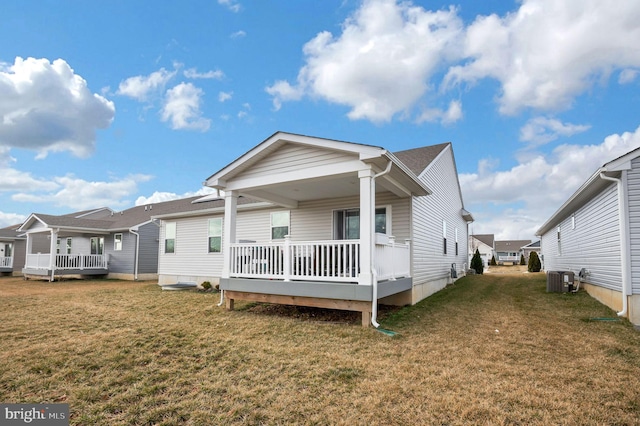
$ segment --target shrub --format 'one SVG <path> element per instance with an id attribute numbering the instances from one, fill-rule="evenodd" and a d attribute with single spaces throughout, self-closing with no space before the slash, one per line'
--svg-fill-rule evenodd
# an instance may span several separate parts
<path id="1" fill-rule="evenodd" d="M 483 274 L 483 268 L 484 268 L 482 259 L 478 249 L 477 249 L 475 253 L 472 258 L 470 265 L 471 269 L 475 270 L 477 274 Z"/>
<path id="2" fill-rule="evenodd" d="M 208 281 L 204 281 L 201 285 L 204 290 L 210 290 L 212 287 L 211 283 Z"/>
<path id="3" fill-rule="evenodd" d="M 523 254 L 521 254 L 520 263 L 520 265 L 525 265 L 527 264 L 525 260 L 525 258 Z"/>
<path id="4" fill-rule="evenodd" d="M 495 256 L 492 256 L 490 263 L 491 266 L 496 266 L 497 264 L 495 258 Z"/>
<path id="5" fill-rule="evenodd" d="M 529 257 L 528 270 L 530 272 L 540 272 L 541 268 L 541 262 L 536 252 L 532 252 Z"/>

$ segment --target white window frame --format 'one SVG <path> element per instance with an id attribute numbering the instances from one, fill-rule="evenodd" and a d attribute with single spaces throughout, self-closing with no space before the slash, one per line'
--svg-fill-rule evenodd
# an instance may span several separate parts
<path id="1" fill-rule="evenodd" d="M 177 224 L 174 220 L 173 222 L 165 222 L 165 227 L 164 250 L 164 254 L 175 254 L 176 244 L 177 228 Z M 167 250 L 169 241 L 173 242 L 171 245 L 171 251 Z"/>
<path id="2" fill-rule="evenodd" d="M 114 235 L 114 251 L 122 251 L 123 241 L 123 234 L 121 233 L 117 233 L 115 234 Z"/>
<path id="3" fill-rule="evenodd" d="M 207 236 L 208 234 L 207 243 L 207 253 L 222 253 L 222 238 L 223 222 L 221 217 L 216 218 L 209 218 L 207 221 Z M 219 250 L 212 250 L 211 241 L 212 238 L 219 238 Z M 215 233 L 212 233 L 212 228 L 211 226 L 213 220 L 219 222 L 219 232 Z"/>
<path id="4" fill-rule="evenodd" d="M 291 217 L 289 209 L 282 211 L 275 211 L 270 213 L 270 236 L 271 240 L 283 240 L 285 235 L 290 235 L 291 229 L 290 225 Z M 279 224 L 274 224 L 274 217 L 281 215 L 283 215 L 286 214 L 286 219 L 287 225 Z M 274 238 L 274 229 L 279 228 L 286 228 L 286 233 L 282 237 Z"/>
<path id="5" fill-rule="evenodd" d="M 446 255 L 447 253 L 447 225 L 446 220 L 443 219 L 442 223 L 443 237 L 443 255 Z"/>
<path id="6" fill-rule="evenodd" d="M 458 256 L 459 252 L 458 239 L 458 227 L 454 228 L 455 236 L 455 255 Z"/>
<path id="7" fill-rule="evenodd" d="M 94 237 L 90 237 L 90 254 L 95 255 L 103 255 L 104 253 L 104 237 L 92 236 Z M 93 251 L 93 246 L 92 242 L 95 241 L 95 254 Z"/>
<path id="8" fill-rule="evenodd" d="M 561 255 L 562 253 L 561 234 L 561 226 L 557 226 L 557 245 L 558 255 Z"/>
<path id="9" fill-rule="evenodd" d="M 375 227 L 375 211 L 385 209 L 385 232 L 378 232 L 374 227 L 374 232 L 380 234 L 391 236 L 392 235 L 392 205 L 381 205 L 375 207 L 374 214 L 374 226 Z M 339 239 L 338 236 L 336 219 L 338 214 L 346 214 L 346 212 L 355 211 L 360 211 L 359 207 L 352 207 L 354 208 L 334 209 L 332 211 L 332 219 L 333 239 Z M 344 230 L 341 231 L 344 233 Z"/>

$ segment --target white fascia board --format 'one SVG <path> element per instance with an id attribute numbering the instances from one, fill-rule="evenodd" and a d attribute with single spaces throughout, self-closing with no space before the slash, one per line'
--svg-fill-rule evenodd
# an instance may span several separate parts
<path id="1" fill-rule="evenodd" d="M 46 223 L 35 214 L 32 213 L 23 223 L 17 230 L 17 231 L 22 232 L 28 232 L 28 229 L 34 221 L 38 221 L 43 225 L 46 227 L 48 226 Z M 24 227 L 28 224 L 27 228 Z"/>
<path id="2" fill-rule="evenodd" d="M 364 169 L 362 163 L 358 160 L 353 160 L 335 164 L 331 166 L 321 166 L 309 167 L 303 170 L 298 170 L 287 172 L 276 173 L 266 176 L 251 177 L 242 179 L 237 179 L 229 182 L 225 188 L 226 192 L 235 190 L 241 192 L 247 190 L 256 189 L 272 185 L 310 179 L 327 177 L 357 172 Z"/>
<path id="3" fill-rule="evenodd" d="M 224 213 L 224 206 L 212 208 L 185 212 L 170 213 L 159 215 L 150 216 L 152 220 L 158 219 L 159 220 L 173 219 L 193 217 L 210 215 L 213 214 Z M 244 204 L 237 206 L 238 211 L 245 210 L 249 210 L 260 209 L 264 208 L 273 207 L 273 203 L 259 202 L 258 203 Z"/>

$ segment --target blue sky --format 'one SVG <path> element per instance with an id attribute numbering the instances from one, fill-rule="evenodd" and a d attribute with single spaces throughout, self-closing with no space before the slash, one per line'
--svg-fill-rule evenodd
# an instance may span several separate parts
<path id="1" fill-rule="evenodd" d="M 602 164 L 640 146 L 640 1 L 618 0 L 614 9 L 600 0 L 444 1 L 265 1 L 221 0 L 174 2 L 4 0 L 0 10 L 0 227 L 22 222 L 31 212 L 60 214 L 102 206 L 118 209 L 206 192 L 201 185 L 204 179 L 278 130 L 382 146 L 393 151 L 452 141 L 466 208 L 474 214 L 473 233 L 494 233 L 498 239 L 533 239 L 535 230 Z"/>

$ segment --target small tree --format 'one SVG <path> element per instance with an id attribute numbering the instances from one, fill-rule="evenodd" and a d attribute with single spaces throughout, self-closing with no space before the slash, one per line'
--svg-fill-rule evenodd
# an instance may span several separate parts
<path id="1" fill-rule="evenodd" d="M 541 263 L 537 253 L 532 251 L 529 257 L 528 268 L 529 273 L 530 272 L 540 272 L 541 268 Z"/>
<path id="2" fill-rule="evenodd" d="M 490 263 L 491 266 L 496 266 L 497 264 L 495 258 L 495 256 L 492 256 Z"/>
<path id="3" fill-rule="evenodd" d="M 525 265 L 527 264 L 525 260 L 525 258 L 523 254 L 521 254 L 520 263 L 520 265 Z"/>
<path id="4" fill-rule="evenodd" d="M 482 259 L 478 249 L 476 249 L 476 251 L 472 258 L 470 266 L 472 267 L 470 268 L 475 270 L 477 274 L 483 274 L 483 270 L 484 268 Z"/>

